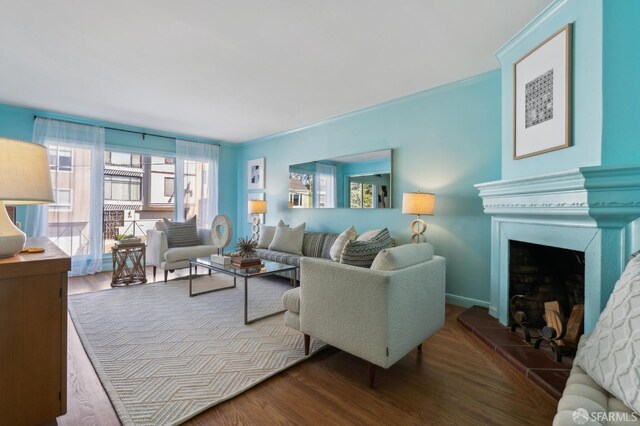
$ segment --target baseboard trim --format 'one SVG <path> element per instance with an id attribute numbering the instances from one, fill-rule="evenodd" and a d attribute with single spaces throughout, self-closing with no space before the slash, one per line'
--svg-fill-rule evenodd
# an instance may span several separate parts
<path id="1" fill-rule="evenodd" d="M 446 293 L 446 303 L 467 308 L 475 305 L 483 307 L 489 307 L 489 302 L 457 295 Z"/>

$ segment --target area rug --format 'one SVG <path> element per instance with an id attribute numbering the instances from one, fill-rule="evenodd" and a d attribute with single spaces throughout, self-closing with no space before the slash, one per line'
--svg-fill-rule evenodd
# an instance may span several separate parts
<path id="1" fill-rule="evenodd" d="M 240 279 L 237 287 L 194 297 L 188 297 L 188 278 L 163 283 L 148 284 L 69 296 L 69 312 L 85 349 L 122 423 L 126 425 L 163 425 L 178 424 L 211 407 L 235 396 L 304 359 L 302 333 L 284 326 L 283 313 L 245 326 L 243 320 L 243 285 Z M 277 277 L 249 279 L 249 310 L 251 318 L 283 309 L 280 296 L 291 287 L 288 280 Z M 230 285 L 234 279 L 215 273 L 212 277 L 202 276 L 194 280 L 194 291 Z M 324 345 L 312 339 L 312 354 Z"/>

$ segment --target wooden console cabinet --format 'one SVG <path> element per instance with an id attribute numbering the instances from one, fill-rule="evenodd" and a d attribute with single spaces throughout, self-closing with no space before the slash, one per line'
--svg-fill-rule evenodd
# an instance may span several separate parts
<path id="1" fill-rule="evenodd" d="M 44 247 L 47 251 L 37 254 L 21 254 L 8 258 L 0 259 L 0 424 L 15 425 L 35 425 L 52 421 L 66 413 L 67 353 L 67 275 L 71 265 L 70 258 L 46 238 L 36 238 L 27 240 L 27 247 Z"/>

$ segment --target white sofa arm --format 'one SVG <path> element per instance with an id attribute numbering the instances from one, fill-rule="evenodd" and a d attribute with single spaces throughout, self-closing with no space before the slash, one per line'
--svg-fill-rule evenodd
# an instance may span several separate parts
<path id="1" fill-rule="evenodd" d="M 168 248 L 168 244 L 165 232 L 154 230 L 147 230 L 147 242 L 146 261 L 147 265 L 152 266 L 161 267 L 162 262 L 165 260 L 164 255 Z"/>

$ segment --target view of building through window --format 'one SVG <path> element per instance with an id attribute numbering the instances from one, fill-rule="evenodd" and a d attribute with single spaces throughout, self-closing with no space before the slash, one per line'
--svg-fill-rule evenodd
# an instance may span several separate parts
<path id="1" fill-rule="evenodd" d="M 115 241 L 127 235 L 133 235 L 145 239 L 146 231 L 153 228 L 157 220 L 164 218 L 173 218 L 175 203 L 174 185 L 175 179 L 175 160 L 171 158 L 159 157 L 119 152 L 105 152 L 104 169 L 104 202 L 103 225 L 104 251 L 109 253 Z"/>
<path id="2" fill-rule="evenodd" d="M 55 202 L 49 205 L 47 210 L 48 221 L 47 236 L 64 251 L 71 256 L 81 256 L 89 254 L 89 224 L 90 210 L 88 201 L 90 190 L 90 184 L 91 150 L 68 146 L 51 144 L 49 148 L 49 161 Z"/>
<path id="3" fill-rule="evenodd" d="M 313 174 L 299 173 L 289 173 L 289 208 L 308 208 L 313 207 L 314 176 Z"/>

